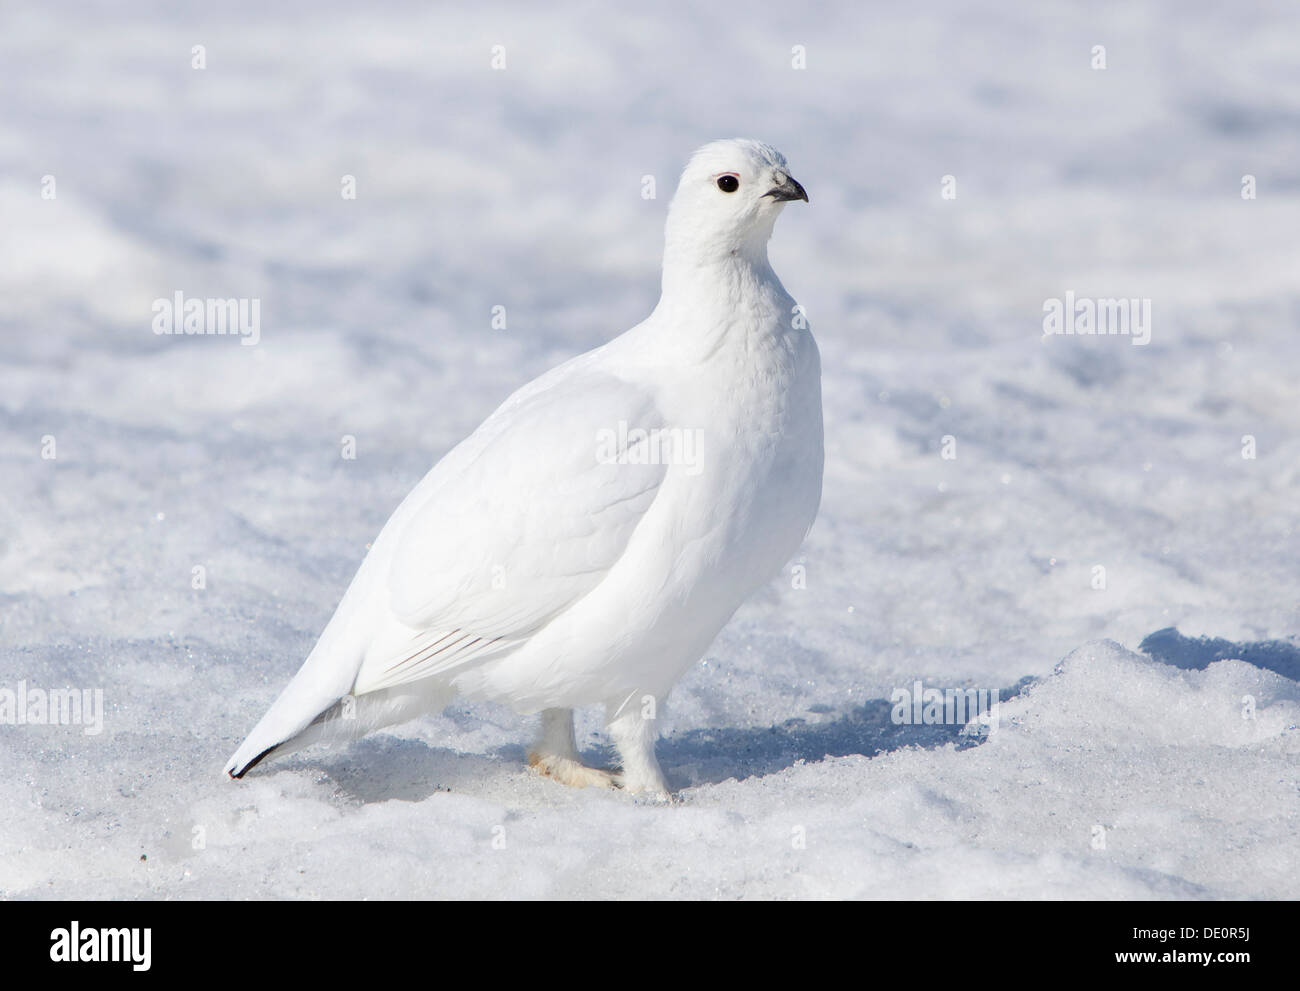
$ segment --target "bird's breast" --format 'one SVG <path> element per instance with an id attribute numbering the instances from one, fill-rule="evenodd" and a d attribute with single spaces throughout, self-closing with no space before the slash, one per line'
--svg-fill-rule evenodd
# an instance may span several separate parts
<path id="1" fill-rule="evenodd" d="M 810 333 L 793 331 L 742 347 L 723 348 L 679 382 L 676 394 L 667 401 L 673 423 L 694 439 L 693 462 L 671 466 L 667 481 L 679 513 L 669 524 L 676 533 L 688 538 L 676 567 L 698 579 L 708 572 L 732 574 L 746 590 L 767 580 L 795 550 L 815 517 L 821 494 L 823 449 L 819 356 Z"/>

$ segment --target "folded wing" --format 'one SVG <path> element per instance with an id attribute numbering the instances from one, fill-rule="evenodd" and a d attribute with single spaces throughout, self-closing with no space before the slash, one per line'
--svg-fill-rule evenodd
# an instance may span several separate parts
<path id="1" fill-rule="evenodd" d="M 633 533 L 658 494 L 667 467 L 651 454 L 648 437 L 665 426 L 650 394 L 613 376 L 589 371 L 567 381 L 563 390 L 541 390 L 508 404 L 483 426 L 489 438 L 470 459 L 463 458 L 441 479 L 436 468 L 413 496 L 422 500 L 398 532 L 387 578 L 392 624 L 370 645 L 359 671 L 353 692 L 360 694 L 458 670 L 512 650 L 596 587 L 623 554 Z M 509 418 L 509 430 L 498 429 L 497 416 Z"/>

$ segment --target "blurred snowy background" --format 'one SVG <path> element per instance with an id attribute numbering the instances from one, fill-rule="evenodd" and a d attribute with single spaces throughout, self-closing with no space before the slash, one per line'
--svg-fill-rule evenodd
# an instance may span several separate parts
<path id="1" fill-rule="evenodd" d="M 103 688 L 104 727 L 0 725 L 0 897 L 1300 897 L 1300 342 L 1300 11 L 1280 3 L 1172 3 L 565 5 L 50 3 L 0 12 L 0 689 Z M 490 705 L 461 705 L 334 753 L 308 752 L 229 783 L 218 770 L 308 652 L 381 524 L 426 469 L 522 382 L 640 321 L 656 301 L 663 216 L 685 156 L 707 139 L 756 136 L 783 149 L 812 200 L 785 210 L 771 248 L 775 270 L 808 311 L 823 352 L 828 469 L 821 517 L 791 569 L 748 604 L 674 693 L 659 754 L 683 801 L 663 809 L 532 778 L 522 763 L 534 721 Z M 888 698 L 915 683 L 1003 690 L 999 730 L 975 747 L 952 726 L 894 726 Z M 1043 337 L 1043 301 L 1065 294 L 1152 299 L 1152 339 Z M 154 335 L 151 304 L 174 294 L 261 299 L 261 341 Z M 580 745 L 606 756 L 597 710 L 580 714 Z"/>

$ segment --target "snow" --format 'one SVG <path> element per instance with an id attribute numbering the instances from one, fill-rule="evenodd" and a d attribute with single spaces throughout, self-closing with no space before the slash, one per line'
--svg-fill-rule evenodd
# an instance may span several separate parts
<path id="1" fill-rule="evenodd" d="M 103 688 L 103 733 L 84 726 L 0 725 L 0 897 L 1294 898 L 1300 895 L 1300 692 L 1299 251 L 1297 13 L 1265 2 L 1194 12 L 1174 3 L 1031 9 L 954 2 L 917 8 L 656 5 L 611 16 L 495 4 L 450 13 L 420 5 L 83 5 L 4 10 L 0 34 L 0 452 L 0 688 Z M 491 705 L 463 704 L 336 752 L 310 751 L 224 782 L 220 766 L 302 661 L 385 518 L 425 470 L 524 380 L 636 323 L 654 304 L 664 210 L 684 157 L 706 139 L 750 135 L 781 148 L 812 200 L 785 210 L 772 245 L 773 266 L 807 309 L 823 353 L 828 460 L 822 514 L 791 568 L 746 605 L 672 696 L 658 755 L 682 800 L 667 808 L 537 780 L 523 766 L 535 721 Z M 1042 335 L 1042 305 L 1065 294 L 1152 299 L 1152 341 Z M 180 289 L 187 297 L 260 298 L 261 340 L 154 335 L 150 305 Z M 916 683 L 999 690 L 1002 700 L 992 732 L 890 722 L 890 696 Z M 596 710 L 579 714 L 579 741 L 593 759 L 608 759 Z M 791 46 L 806 45 L 808 69 L 791 69 Z M 495 44 L 506 46 L 506 71 L 488 67 Z M 1107 69 L 1089 68 L 1095 44 L 1107 46 Z M 342 176 L 356 176 L 357 199 L 340 197 Z M 205 45 L 207 69 L 191 69 L 192 46 Z"/>

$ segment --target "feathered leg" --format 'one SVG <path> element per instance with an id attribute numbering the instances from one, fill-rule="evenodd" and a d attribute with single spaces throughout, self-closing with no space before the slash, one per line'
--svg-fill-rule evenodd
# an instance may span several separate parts
<path id="1" fill-rule="evenodd" d="M 588 767 L 582 764 L 577 751 L 574 731 L 573 710 L 564 707 L 543 710 L 541 735 L 528 757 L 529 764 L 538 773 L 572 787 L 617 787 L 613 772 Z"/>
<path id="2" fill-rule="evenodd" d="M 623 769 L 617 780 L 618 784 L 632 794 L 642 794 L 660 801 L 668 801 L 671 796 L 655 753 L 655 743 L 658 734 L 657 713 L 662 700 L 647 698 L 641 702 L 625 701 L 617 706 L 611 703 L 607 708 L 608 730 L 622 758 Z"/>

